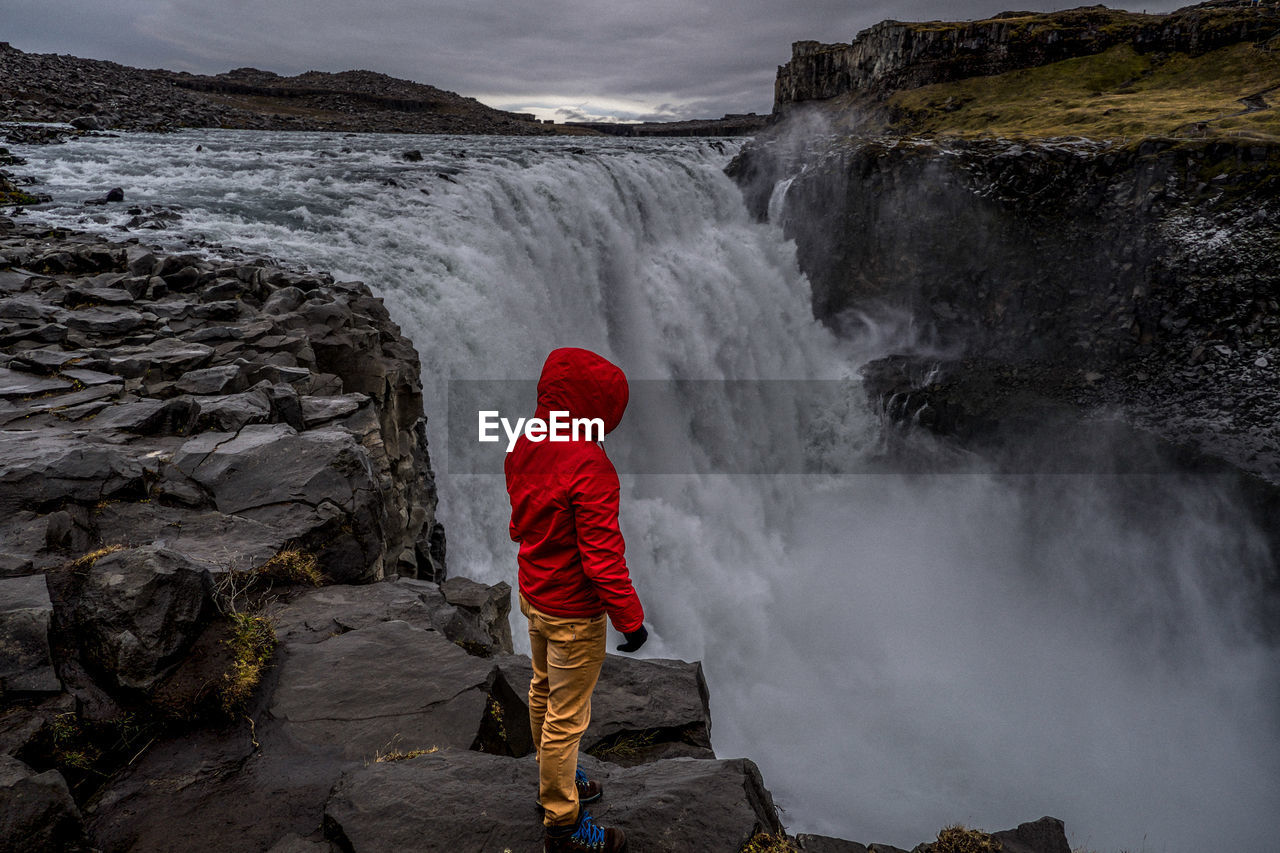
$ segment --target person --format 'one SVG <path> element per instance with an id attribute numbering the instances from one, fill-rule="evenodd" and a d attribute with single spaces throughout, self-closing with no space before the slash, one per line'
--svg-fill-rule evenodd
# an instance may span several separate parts
<path id="1" fill-rule="evenodd" d="M 521 435 L 505 458 L 504 469 L 511 506 L 510 537 L 519 544 L 517 561 L 520 608 L 528 620 L 533 673 L 528 695 L 530 724 L 539 766 L 539 803 L 543 810 L 544 851 L 625 850 L 625 835 L 619 828 L 597 825 L 584 806 L 602 796 L 601 786 L 577 768 L 579 743 L 590 721 L 591 697 L 604 661 L 606 645 L 606 615 L 625 640 L 618 650 L 636 652 L 647 640 L 643 609 L 632 583 L 625 558 L 625 545 L 618 522 L 620 484 L 615 468 L 590 430 L 580 430 L 573 441 L 532 440 L 527 432 Z M 630 391 L 622 370 L 598 354 L 585 349 L 559 348 L 548 354 L 538 384 L 535 417 L 548 422 L 552 412 L 568 412 L 570 418 L 598 419 L 605 434 L 621 422 Z"/>

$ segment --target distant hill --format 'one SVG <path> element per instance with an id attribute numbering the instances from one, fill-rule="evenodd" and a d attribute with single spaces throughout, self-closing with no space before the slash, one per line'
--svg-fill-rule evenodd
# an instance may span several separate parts
<path id="1" fill-rule="evenodd" d="M 311 71 L 290 78 L 248 67 L 213 76 L 134 68 L 110 62 L 52 54 L 30 54 L 0 42 L 0 119 L 75 123 L 85 129 L 149 130 L 196 127 L 278 130 L 318 130 L 360 132 L 467 133 L 538 135 L 575 131 L 538 122 L 533 116 L 501 111 L 450 91 L 369 71 L 330 73 Z"/>
<path id="2" fill-rule="evenodd" d="M 779 68 L 775 90 L 775 113 L 783 116 L 805 106 L 816 106 L 845 130 L 933 135 L 1032 137 L 1075 135 L 1097 138 L 1130 138 L 1155 135 L 1208 136 L 1225 134 L 1280 138 L 1280 18 L 1280 1 L 1215 0 L 1162 15 L 1140 14 L 1093 6 L 1052 13 L 1009 12 L 981 21 L 883 22 L 864 31 L 850 44 L 794 43 L 792 60 Z"/>

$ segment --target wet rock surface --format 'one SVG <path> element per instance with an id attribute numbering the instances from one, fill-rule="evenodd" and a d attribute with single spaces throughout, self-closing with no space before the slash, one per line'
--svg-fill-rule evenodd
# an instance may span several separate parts
<path id="1" fill-rule="evenodd" d="M 839 331 L 855 333 L 861 322 L 912 322 L 919 331 L 916 349 L 867 367 L 867 392 L 896 419 L 967 439 L 1010 417 L 1036 421 L 1044 411 L 1115 415 L 1186 454 L 1216 459 L 1273 487 L 1280 484 L 1280 397 L 1274 385 L 1280 338 L 1275 188 L 1280 185 L 1280 148 L 1265 142 L 1149 139 L 1129 146 L 1073 140 L 1037 142 L 932 140 L 888 138 L 816 141 L 804 151 L 766 140 L 746 151 L 731 168 L 758 215 L 765 216 L 773 182 L 794 176 L 777 217 L 798 246 L 800 263 L 811 278 L 815 315 Z"/>
<path id="2" fill-rule="evenodd" d="M 159 256 L 137 243 L 114 243 L 7 222 L 0 243 L 7 267 L 0 278 L 0 503 L 6 511 L 0 554 L 0 572 L 51 568 L 98 545 L 138 545 L 192 537 L 188 521 L 209 530 L 210 542 L 198 550 L 203 561 L 246 570 L 287 545 L 315 552 L 322 571 L 335 580 L 367 581 L 392 573 L 414 576 L 421 562 L 443 564 L 443 554 L 433 550 L 435 491 L 427 454 L 417 356 L 365 285 L 310 277 L 263 265 L 214 262 L 195 255 Z M 211 513 L 254 528 L 246 554 L 216 530 Z M 288 311 L 273 297 L 285 290 L 298 292 Z M 44 543 L 33 540 L 32 525 L 46 527 Z"/>

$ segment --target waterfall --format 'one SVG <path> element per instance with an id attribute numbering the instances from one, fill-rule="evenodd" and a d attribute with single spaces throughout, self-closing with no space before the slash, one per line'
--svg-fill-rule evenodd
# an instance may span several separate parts
<path id="1" fill-rule="evenodd" d="M 232 246 L 366 281 L 378 292 L 422 356 L 430 439 L 454 573 L 489 582 L 516 580 L 503 481 L 450 464 L 445 426 L 450 379 L 534 379 L 548 350 L 569 344 L 597 350 L 658 391 L 640 396 L 607 446 L 624 476 L 622 521 L 631 569 L 655 637 L 645 654 L 704 660 L 711 688 L 717 752 L 756 758 L 793 831 L 820 831 L 911 848 L 951 821 L 997 829 L 1052 813 L 1089 849 L 1262 850 L 1273 846 L 1280 789 L 1277 658 L 1243 616 L 1270 557 L 1227 487 L 1190 478 L 1017 477 L 867 473 L 859 465 L 875 448 L 879 421 L 857 392 L 856 368 L 867 359 L 910 343 L 885 330 L 839 341 L 813 320 L 794 249 L 773 226 L 752 221 L 722 169 L 731 152 L 720 142 L 183 132 L 20 149 L 56 203 L 39 215 L 53 222 L 112 233 L 122 214 L 78 202 L 122 185 L 129 203 L 181 205 L 181 221 L 146 237 Z M 795 429 L 806 382 L 837 393 L 805 433 Z M 795 460 L 815 453 L 824 461 L 819 475 Z M 782 209 L 786 188 L 779 186 L 769 207 Z"/>

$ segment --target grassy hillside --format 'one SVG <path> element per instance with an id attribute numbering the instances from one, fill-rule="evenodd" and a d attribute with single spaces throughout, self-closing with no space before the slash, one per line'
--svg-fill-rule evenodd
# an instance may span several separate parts
<path id="1" fill-rule="evenodd" d="M 1116 139 L 1155 135 L 1246 135 L 1280 140 L 1280 40 L 1279 36 L 1262 46 L 1244 42 L 1194 57 L 1183 54 L 1140 54 L 1128 45 L 1117 46 L 1102 53 L 989 77 L 977 77 L 895 93 L 888 99 L 894 132 L 969 136 L 1042 137 L 1072 135 Z"/>

